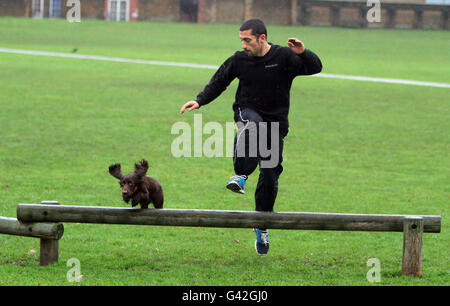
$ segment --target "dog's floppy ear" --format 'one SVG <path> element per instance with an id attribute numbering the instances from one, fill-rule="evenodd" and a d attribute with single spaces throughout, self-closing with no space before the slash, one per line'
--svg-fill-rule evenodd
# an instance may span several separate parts
<path id="1" fill-rule="evenodd" d="M 135 172 L 138 176 L 143 177 L 145 176 L 149 167 L 148 163 L 144 158 L 139 164 L 135 164 Z"/>
<path id="2" fill-rule="evenodd" d="M 114 177 L 120 180 L 121 178 L 122 180 L 123 176 L 121 170 L 121 165 L 119 164 L 115 164 L 110 166 L 109 167 L 109 173 Z"/>

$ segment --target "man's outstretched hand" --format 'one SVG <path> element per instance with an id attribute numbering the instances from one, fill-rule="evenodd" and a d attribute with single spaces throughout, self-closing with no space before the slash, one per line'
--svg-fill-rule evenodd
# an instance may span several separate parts
<path id="1" fill-rule="evenodd" d="M 191 111 L 195 109 L 197 109 L 201 106 L 195 101 L 189 101 L 182 106 L 180 110 L 180 114 L 183 114 L 186 109 L 187 107 L 189 111 Z"/>
<path id="2" fill-rule="evenodd" d="M 302 54 L 305 50 L 305 46 L 303 42 L 296 38 L 289 38 L 287 42 L 288 45 L 294 53 L 298 54 Z"/>

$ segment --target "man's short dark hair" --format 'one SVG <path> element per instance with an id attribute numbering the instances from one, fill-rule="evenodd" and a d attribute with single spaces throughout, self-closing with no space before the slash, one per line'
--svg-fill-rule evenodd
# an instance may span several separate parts
<path id="1" fill-rule="evenodd" d="M 252 30 L 252 35 L 254 35 L 258 37 L 264 33 L 267 38 L 267 30 L 265 25 L 263 21 L 259 19 L 253 18 L 255 19 L 250 19 L 246 21 L 241 25 L 240 30 L 241 31 Z"/>

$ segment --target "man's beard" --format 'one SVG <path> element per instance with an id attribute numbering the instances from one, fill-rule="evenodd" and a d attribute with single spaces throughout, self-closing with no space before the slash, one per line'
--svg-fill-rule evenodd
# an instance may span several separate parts
<path id="1" fill-rule="evenodd" d="M 249 49 L 244 49 L 244 50 L 247 54 L 249 56 L 259 56 L 256 54 L 262 53 L 260 52 L 262 48 L 261 47 L 260 45 L 259 48 L 254 51 L 253 51 Z"/>

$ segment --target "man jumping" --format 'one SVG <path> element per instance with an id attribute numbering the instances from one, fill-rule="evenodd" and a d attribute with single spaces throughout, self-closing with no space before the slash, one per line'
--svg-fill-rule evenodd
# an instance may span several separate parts
<path id="1" fill-rule="evenodd" d="M 185 103 L 180 110 L 181 115 L 187 109 L 191 111 L 209 103 L 219 96 L 235 78 L 240 79 L 233 106 L 234 116 L 238 129 L 234 142 L 234 153 L 233 160 L 235 176 L 231 177 L 227 183 L 227 188 L 237 193 L 244 194 L 246 181 L 259 164 L 260 172 L 255 194 L 255 201 L 256 211 L 272 212 L 278 190 L 278 179 L 283 170 L 282 164 L 282 154 L 284 138 L 288 133 L 288 116 L 290 101 L 290 89 L 294 78 L 299 75 L 312 75 L 322 71 L 322 63 L 315 53 L 305 48 L 304 43 L 295 37 L 287 40 L 288 47 L 279 46 L 268 42 L 265 24 L 260 19 L 251 19 L 246 21 L 241 25 L 239 34 L 243 51 L 237 51 L 222 64 L 202 91 L 198 94 L 196 99 Z M 255 249 L 259 255 L 267 255 L 269 248 L 268 230 L 264 228 L 254 229 L 256 234 Z M 270 160 L 277 162 L 271 163 L 267 154 L 262 154 L 261 140 L 263 140 L 272 147 Z"/>

